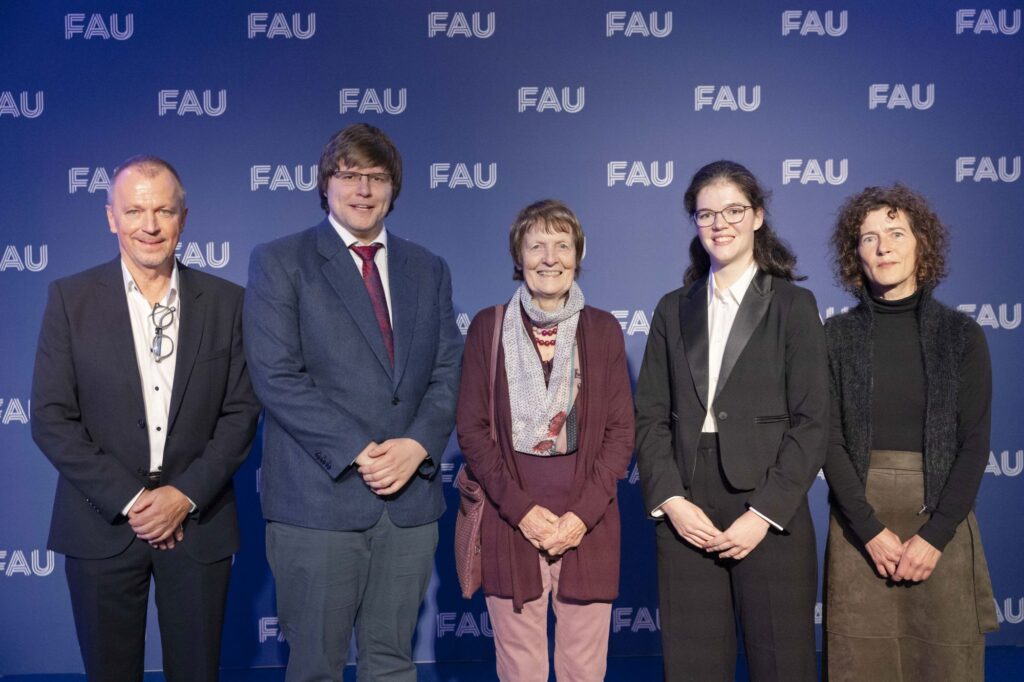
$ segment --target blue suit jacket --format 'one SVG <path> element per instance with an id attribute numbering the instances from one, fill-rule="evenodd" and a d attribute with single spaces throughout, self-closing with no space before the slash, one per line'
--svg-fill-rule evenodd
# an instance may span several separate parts
<path id="1" fill-rule="evenodd" d="M 375 524 L 386 506 L 394 524 L 405 527 L 433 522 L 445 511 L 437 467 L 453 428 L 462 346 L 452 310 L 450 273 L 443 259 L 389 232 L 387 252 L 395 363 L 391 366 L 364 282 L 343 241 L 326 219 L 317 226 L 258 247 L 252 252 L 244 312 L 245 345 L 254 387 L 265 407 L 264 442 L 261 476 L 261 499 L 265 519 L 306 527 L 333 530 L 364 530 Z M 431 456 L 401 491 L 385 499 L 375 495 L 350 463 L 369 442 L 399 437 L 415 438 Z"/>

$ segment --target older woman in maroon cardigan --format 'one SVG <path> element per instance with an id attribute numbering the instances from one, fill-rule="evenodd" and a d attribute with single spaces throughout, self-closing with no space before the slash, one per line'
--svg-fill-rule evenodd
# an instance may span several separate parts
<path id="1" fill-rule="evenodd" d="M 616 499 L 617 481 L 624 477 L 633 451 L 633 406 L 621 327 L 610 314 L 586 305 L 576 281 L 584 248 L 583 231 L 574 213 L 560 201 L 544 200 L 523 208 L 510 230 L 510 249 L 515 267 L 514 278 L 524 282 L 502 309 L 493 396 L 489 395 L 492 343 L 498 311 L 490 307 L 477 315 L 468 330 L 457 414 L 458 437 L 472 476 L 487 494 L 481 534 L 482 584 L 493 628 L 499 679 L 519 682 L 548 679 L 547 609 L 550 600 L 555 613 L 555 670 L 558 680 L 604 680 L 611 606 L 618 593 L 620 520 Z M 491 440 L 490 401 L 494 400 L 495 440 Z"/>

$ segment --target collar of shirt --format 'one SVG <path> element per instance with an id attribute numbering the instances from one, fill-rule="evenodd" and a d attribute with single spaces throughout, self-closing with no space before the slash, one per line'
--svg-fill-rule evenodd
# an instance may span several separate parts
<path id="1" fill-rule="evenodd" d="M 708 305 L 710 306 L 716 296 L 720 301 L 725 302 L 731 298 L 737 307 L 741 304 L 743 298 L 758 268 L 755 260 L 750 265 L 731 286 L 724 289 L 717 287 L 715 280 L 714 273 L 709 271 L 708 286 Z"/>
<path id="2" fill-rule="evenodd" d="M 178 297 L 179 287 L 179 272 L 176 260 L 173 261 L 170 285 L 167 293 L 159 303 L 168 307 L 174 304 Z M 141 291 L 122 258 L 121 265 L 126 292 L 129 296 L 133 292 L 138 292 L 141 296 Z"/>
<path id="3" fill-rule="evenodd" d="M 361 244 L 361 242 L 338 222 L 332 215 L 328 214 L 328 219 L 331 225 L 339 235 L 345 244 L 347 250 L 354 244 Z M 381 231 L 372 243 L 381 243 L 386 253 L 388 246 L 388 236 L 386 227 L 382 227 Z"/>

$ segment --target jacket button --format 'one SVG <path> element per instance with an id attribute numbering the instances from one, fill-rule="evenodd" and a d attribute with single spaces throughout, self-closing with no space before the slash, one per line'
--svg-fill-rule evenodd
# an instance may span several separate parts
<path id="1" fill-rule="evenodd" d="M 718 419 L 721 420 L 725 420 L 728 418 L 728 414 L 726 411 L 722 411 L 718 413 Z"/>
<path id="2" fill-rule="evenodd" d="M 400 400 L 398 396 L 397 395 L 393 397 L 392 401 L 392 405 L 398 405 L 400 402 Z"/>
<path id="3" fill-rule="evenodd" d="M 146 424 L 145 420 L 140 418 L 137 422 L 138 427 L 141 428 L 145 428 Z"/>

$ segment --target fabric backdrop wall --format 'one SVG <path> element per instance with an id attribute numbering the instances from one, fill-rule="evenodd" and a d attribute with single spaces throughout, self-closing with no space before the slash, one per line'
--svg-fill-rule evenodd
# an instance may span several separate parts
<path id="1" fill-rule="evenodd" d="M 30 373 L 48 283 L 117 255 L 103 210 L 109 175 L 120 161 L 138 152 L 159 155 L 177 165 L 187 190 L 190 211 L 179 254 L 184 263 L 244 284 L 251 247 L 321 220 L 314 166 L 330 133 L 359 120 L 380 126 L 394 138 L 404 157 L 406 179 L 387 228 L 441 254 L 451 266 L 458 323 L 463 332 L 475 311 L 508 298 L 513 289 L 506 231 L 518 209 L 541 197 L 560 197 L 578 212 L 588 236 L 581 285 L 590 304 L 612 311 L 622 323 L 633 377 L 638 371 L 654 305 L 662 294 L 680 285 L 693 228 L 682 211 L 682 193 L 696 168 L 719 157 L 740 160 L 774 191 L 770 219 L 795 251 L 825 319 L 852 302 L 833 282 L 826 242 L 841 199 L 869 185 L 902 181 L 926 194 L 952 231 L 951 275 L 937 296 L 979 320 L 990 345 L 995 376 L 992 449 L 978 504 L 1002 628 L 988 643 L 1024 646 L 1024 579 L 1020 521 L 1024 516 L 1024 338 L 1020 262 L 1024 252 L 1021 158 L 1024 153 L 1024 39 L 1020 2 L 697 2 L 626 0 L 479 2 L 460 0 L 149 2 L 5 2 L 0 10 L 0 583 L 0 674 L 81 671 L 61 559 L 44 548 L 56 473 L 30 440 Z M 236 477 L 245 538 L 232 577 L 222 661 L 225 667 L 274 666 L 285 662 L 258 503 L 260 452 L 258 446 Z M 441 469 L 450 508 L 441 521 L 441 543 L 415 646 L 417 660 L 492 658 L 492 636 L 483 600 L 459 597 L 451 553 L 456 492 L 450 485 L 463 459 L 453 439 Z M 635 466 L 620 486 L 624 532 L 622 588 L 612 612 L 611 656 L 656 654 L 660 651 L 652 523 L 643 518 Z M 827 520 L 827 487 L 822 479 L 810 490 L 821 552 Z M 161 666 L 155 619 L 151 617 L 147 669 Z"/>

